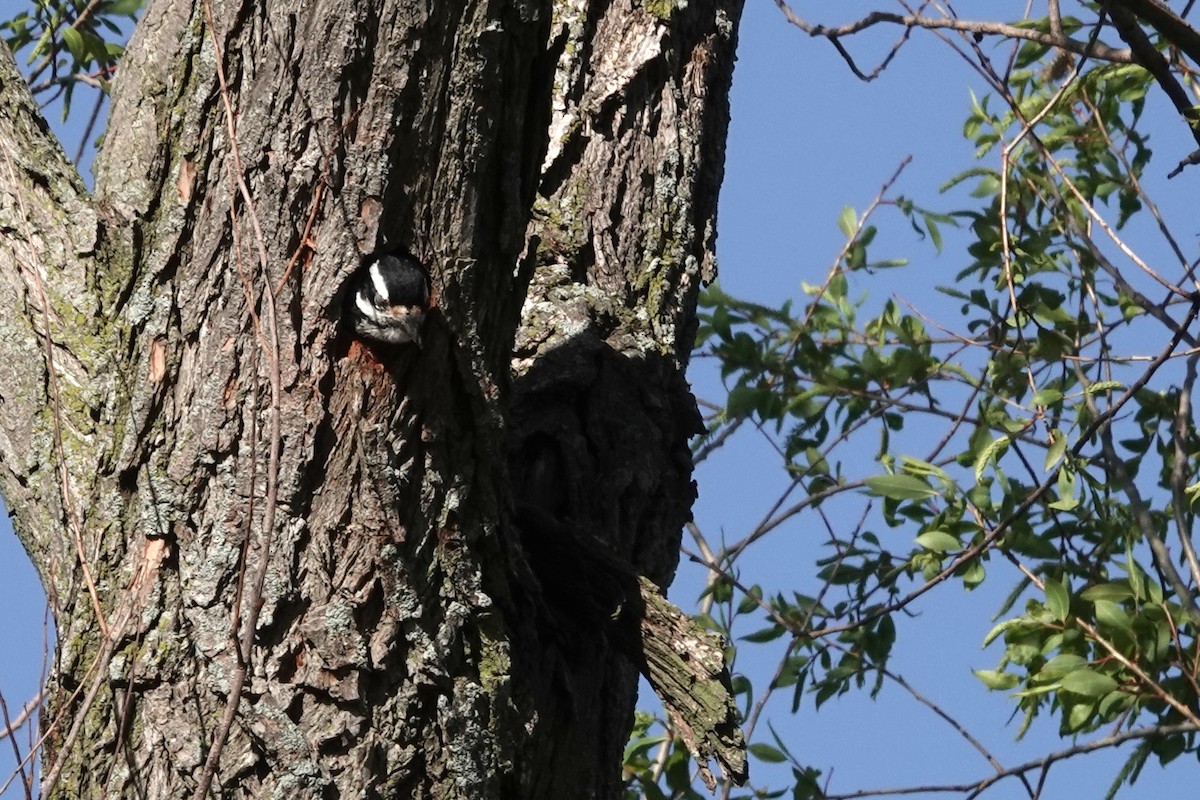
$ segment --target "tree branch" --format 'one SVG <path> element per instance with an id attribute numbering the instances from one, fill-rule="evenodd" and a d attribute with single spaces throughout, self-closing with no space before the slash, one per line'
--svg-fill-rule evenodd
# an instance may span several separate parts
<path id="1" fill-rule="evenodd" d="M 1167 60 L 1159 51 L 1141 26 L 1136 16 L 1122 3 L 1104 3 L 1120 36 L 1129 44 L 1137 63 L 1149 71 L 1181 116 L 1191 124 L 1197 117 L 1192 100 L 1175 77 Z M 1189 123 L 1194 139 L 1200 145 L 1200 130 Z M 1195 35 L 1195 31 L 1181 21 L 1182 28 Z M 1179 45 L 1187 53 L 1196 59 L 1191 51 Z M 1163 33 L 1163 37 L 1174 43 L 1172 38 Z M 1189 40 L 1182 33 L 1176 32 L 1182 39 Z M 1196 46 L 1196 53 L 1200 54 L 1200 46 Z M 1145 4 L 1152 6 L 1152 1 Z"/>
<path id="2" fill-rule="evenodd" d="M 1093 44 L 1066 36 L 998 22 L 925 17 L 918 15 L 902 15 L 889 12 L 876 11 L 852 22 L 836 27 L 808 23 L 796 15 L 784 0 L 776 0 L 776 4 L 784 14 L 789 23 L 812 36 L 820 36 L 836 43 L 838 38 L 855 34 L 879 24 L 893 24 L 908 28 L 917 27 L 930 30 L 945 29 L 982 36 L 999 36 L 1011 39 L 1030 41 L 1062 49 L 1075 54 L 1099 60 L 1117 63 L 1136 63 L 1133 53 L 1127 49 L 1115 49 L 1099 43 Z"/>
<path id="3" fill-rule="evenodd" d="M 71 581 L 74 571 L 64 566 L 76 561 L 75 548 L 67 546 L 61 531 L 78 528 L 77 510 L 86 488 L 65 484 L 67 452 L 81 467 L 76 475 L 87 475 L 98 450 L 91 414 L 105 395 L 109 380 L 97 366 L 107 357 L 107 349 L 97 344 L 97 301 L 86 272 L 87 258 L 97 248 L 98 220 L 78 173 L 45 123 L 7 47 L 0 49 L 0 159 L 0 359 L 0 414 L 6 422 L 0 433 L 0 489 L 17 517 L 17 532 L 37 565 L 51 598 Z M 54 576 L 62 586 L 51 585 L 49 562 L 55 558 L 63 565 Z M 29 410 L 53 408 L 48 416 Z"/>
<path id="4" fill-rule="evenodd" d="M 1144 727 L 1110 735 L 1094 741 L 1069 747 L 1013 767 L 972 784 L 944 785 L 906 788 L 897 790 L 868 790 L 842 794 L 825 794 L 826 800 L 849 800 L 866 797 L 917 793 L 921 792 L 958 793 L 969 792 L 968 798 L 975 798 L 986 789 L 1005 778 L 1022 775 L 1033 770 L 1043 770 L 1054 763 L 1079 755 L 1118 746 L 1126 742 L 1172 735 L 1194 733 L 1200 728 L 1190 723 L 1172 725 Z"/>
<path id="5" fill-rule="evenodd" d="M 1111 12 L 1119 10 L 1131 13 L 1151 26 L 1168 42 L 1181 50 L 1196 63 L 1200 65 L 1200 33 L 1160 0 L 1123 0 L 1119 3 L 1109 1 L 1102 4 Z"/>

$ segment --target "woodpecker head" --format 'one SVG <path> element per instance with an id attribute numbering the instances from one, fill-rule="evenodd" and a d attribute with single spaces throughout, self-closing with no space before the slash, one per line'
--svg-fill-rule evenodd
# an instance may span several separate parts
<path id="1" fill-rule="evenodd" d="M 421 345 L 421 328 L 430 300 L 428 275 L 423 265 L 403 249 L 386 254 L 375 253 L 366 257 L 352 284 L 348 310 L 352 318 L 355 332 L 362 337 L 391 344 L 415 343 Z"/>

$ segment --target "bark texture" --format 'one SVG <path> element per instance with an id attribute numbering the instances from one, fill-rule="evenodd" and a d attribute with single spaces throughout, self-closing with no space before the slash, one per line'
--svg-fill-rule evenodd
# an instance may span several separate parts
<path id="1" fill-rule="evenodd" d="M 154 0 L 128 47 L 90 196 L 46 129 L 5 51 L 0 58 L 0 487 L 50 596 L 59 631 L 43 769 L 48 797 L 187 797 L 211 777 L 210 797 L 618 797 L 620 754 L 631 719 L 638 666 L 633 571 L 667 585 L 693 495 L 686 441 L 698 422 L 684 377 L 698 283 L 709 276 L 738 3 L 473 2 Z M 436 297 L 423 348 L 374 349 L 350 338 L 340 320 L 345 282 L 367 251 L 403 244 L 430 264 Z M 601 549 L 611 572 L 580 555 Z"/>

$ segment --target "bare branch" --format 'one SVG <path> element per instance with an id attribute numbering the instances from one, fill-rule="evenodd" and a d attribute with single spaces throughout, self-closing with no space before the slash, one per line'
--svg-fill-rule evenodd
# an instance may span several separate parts
<path id="1" fill-rule="evenodd" d="M 1200 726 L 1188 723 L 1174 725 L 1150 726 L 1112 734 L 1091 742 L 1076 745 L 1021 764 L 974 783 L 913 787 L 899 789 L 867 790 L 841 794 L 825 794 L 825 800 L 852 800 L 858 798 L 925 793 L 967 794 L 969 798 L 977 797 L 984 790 L 1006 778 L 1023 775 L 1034 770 L 1044 770 L 1053 764 L 1079 755 L 1118 746 L 1126 742 L 1182 734 L 1194 733 L 1200 730 Z"/>
<path id="2" fill-rule="evenodd" d="M 10 736 L 28 717 L 32 710 L 37 708 L 41 698 L 41 692 L 24 707 L 16 719 L 10 717 L 8 707 L 2 693 L 0 693 L 0 713 L 3 717 L 4 726 L 3 735 L 9 737 L 17 765 L 17 769 L 27 800 L 32 800 L 32 775 L 27 775 L 23 758 L 15 736 Z"/>
<path id="3" fill-rule="evenodd" d="M 1180 115 L 1189 122 L 1195 122 L 1197 116 L 1191 99 L 1175 77 L 1166 59 L 1158 50 L 1127 5 L 1155 7 L 1155 0 L 1145 0 L 1138 3 L 1115 3 L 1109 2 L 1104 4 L 1120 36 L 1129 44 L 1137 62 L 1151 73 L 1160 87 L 1172 102 Z M 1200 144 L 1200 130 L 1193 125 L 1189 125 L 1195 140 Z M 1200 53 L 1200 42 L 1197 42 L 1196 53 Z M 1182 27 L 1195 34 L 1187 24 Z M 1195 55 L 1185 49 L 1195 59 Z"/>
<path id="4" fill-rule="evenodd" d="M 1123 11 L 1130 12 L 1154 27 L 1164 39 L 1187 54 L 1195 62 L 1200 64 L 1200 33 L 1160 0 L 1122 0 L 1118 3 L 1108 0 L 1102 4 L 1111 12 Z"/>
<path id="5" fill-rule="evenodd" d="M 30 699 L 15 716 L 10 719 L 6 719 L 6 723 L 4 728 L 0 730 L 0 739 L 12 736 L 41 705 L 44 695 L 44 689 L 40 689 L 35 696 Z"/>
<path id="6" fill-rule="evenodd" d="M 808 23 L 794 13 L 785 0 L 776 0 L 776 4 L 784 14 L 789 23 L 812 36 L 824 37 L 835 43 L 841 37 L 855 34 L 880 24 L 900 25 L 906 28 L 921 28 L 931 30 L 949 30 L 981 36 L 998 36 L 1011 39 L 1030 41 L 1061 49 L 1082 56 L 1115 63 L 1136 63 L 1133 53 L 1127 49 L 1115 49 L 1099 43 L 1092 44 L 1066 36 L 1000 22 L 963 20 L 950 18 L 936 18 L 917 15 L 904 15 L 880 11 L 873 12 L 855 21 L 836 27 Z"/>

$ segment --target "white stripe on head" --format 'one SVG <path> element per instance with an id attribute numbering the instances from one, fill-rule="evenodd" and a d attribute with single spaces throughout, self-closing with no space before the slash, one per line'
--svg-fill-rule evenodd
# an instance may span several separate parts
<path id="1" fill-rule="evenodd" d="M 378 313 L 371 301 L 362 290 L 356 293 L 355 302 L 358 309 L 365 318 L 373 320 L 377 318 Z"/>
<path id="2" fill-rule="evenodd" d="M 369 271 L 371 279 L 377 294 L 386 303 L 390 301 L 388 289 L 383 276 L 380 270 L 379 263 L 376 261 L 370 265 Z"/>

